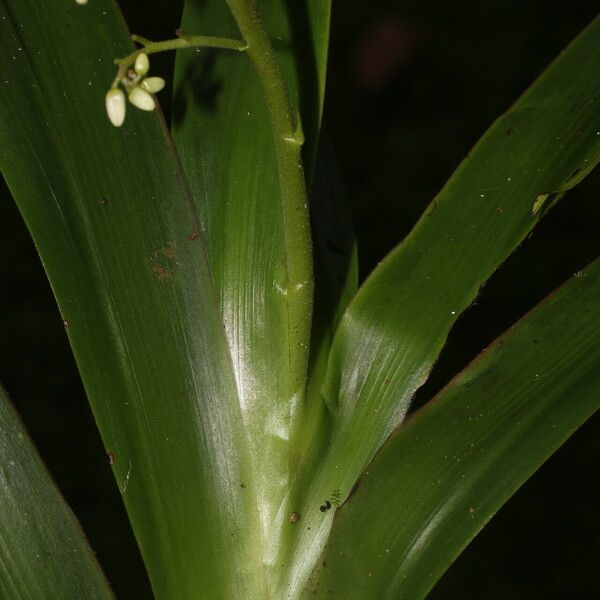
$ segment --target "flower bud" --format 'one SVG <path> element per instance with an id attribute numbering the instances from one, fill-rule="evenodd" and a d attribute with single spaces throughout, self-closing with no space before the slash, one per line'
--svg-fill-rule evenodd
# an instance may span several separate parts
<path id="1" fill-rule="evenodd" d="M 144 75 L 148 72 L 149 68 L 149 59 L 147 53 L 141 52 L 136 58 L 134 67 L 135 71 L 138 75 Z"/>
<path id="2" fill-rule="evenodd" d="M 140 87 L 146 91 L 152 94 L 156 93 L 163 89 L 165 85 L 165 80 L 160 77 L 147 77 L 140 83 Z"/>
<path id="3" fill-rule="evenodd" d="M 118 88 L 112 88 L 107 93 L 105 99 L 107 115 L 114 126 L 119 127 L 123 124 L 126 111 L 126 101 L 124 92 Z"/>
<path id="4" fill-rule="evenodd" d="M 155 102 L 151 95 L 146 91 L 138 87 L 134 87 L 129 94 L 128 98 L 131 103 L 138 108 L 142 110 L 148 111 L 152 111 L 155 107 Z"/>
<path id="5" fill-rule="evenodd" d="M 88 0 L 75 0 L 76 4 L 80 5 L 84 5 L 87 4 Z"/>

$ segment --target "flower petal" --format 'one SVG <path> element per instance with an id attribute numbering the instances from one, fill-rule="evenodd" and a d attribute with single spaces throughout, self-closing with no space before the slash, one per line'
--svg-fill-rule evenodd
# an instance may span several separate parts
<path id="1" fill-rule="evenodd" d="M 142 51 L 136 58 L 134 67 L 135 71 L 138 75 L 145 75 L 148 71 L 150 66 L 149 61 L 148 55 Z"/>
<path id="2" fill-rule="evenodd" d="M 165 85 L 165 81 L 162 77 L 147 77 L 140 83 L 140 87 L 149 93 L 153 94 L 158 92 L 163 89 Z"/>
<path id="3" fill-rule="evenodd" d="M 151 95 L 146 91 L 139 87 L 134 87 L 129 94 L 128 98 L 131 103 L 138 108 L 142 110 L 148 111 L 152 111 L 155 107 L 155 102 Z"/>
<path id="4" fill-rule="evenodd" d="M 123 124 L 126 112 L 126 101 L 124 92 L 118 88 L 112 88 L 107 93 L 105 99 L 106 109 L 109 119 L 114 126 L 119 127 Z"/>

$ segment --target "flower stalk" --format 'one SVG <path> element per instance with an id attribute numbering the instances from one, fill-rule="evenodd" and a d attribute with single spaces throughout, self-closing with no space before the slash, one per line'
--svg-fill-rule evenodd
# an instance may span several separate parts
<path id="1" fill-rule="evenodd" d="M 245 51 L 247 46 L 244 42 L 234 39 L 210 36 L 191 36 L 183 35 L 177 38 L 155 42 L 138 35 L 132 35 L 132 40 L 143 47 L 126 56 L 115 60 L 118 70 L 113 82 L 112 87 L 117 87 L 119 83 L 126 75 L 129 68 L 134 65 L 139 55 L 143 53 L 148 56 L 160 52 L 191 48 L 218 48 L 239 51 Z"/>

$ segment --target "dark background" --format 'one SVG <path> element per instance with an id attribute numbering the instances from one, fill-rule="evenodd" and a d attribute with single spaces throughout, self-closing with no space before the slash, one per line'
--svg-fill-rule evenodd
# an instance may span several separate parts
<path id="1" fill-rule="evenodd" d="M 339 160 L 355 222 L 363 277 L 410 229 L 418 217 L 484 130 L 508 107 L 543 68 L 598 13 L 597 1 L 504 0 L 462 1 L 339 0 L 334 8 L 325 119 Z M 0 189 L 0 269 L 0 379 L 7 388 L 52 473 L 82 523 L 119 598 L 150 598 L 147 580 L 64 334 L 63 326 L 38 257 L 6 189 Z M 575 434 L 505 506 L 449 570 L 429 597 L 433 599 L 591 599 L 600 597 L 600 523 L 597 461 L 600 457 L 600 416 L 594 417 Z M 595 173 L 562 200 L 485 287 L 477 303 L 459 320 L 428 384 L 418 393 L 416 404 L 422 403 L 502 331 L 568 277 L 600 254 L 600 172 Z M 121 3 L 132 30 L 152 38 L 172 37 L 179 20 L 179 2 L 126 0 Z M 153 59 L 153 69 L 168 70 L 171 58 Z"/>

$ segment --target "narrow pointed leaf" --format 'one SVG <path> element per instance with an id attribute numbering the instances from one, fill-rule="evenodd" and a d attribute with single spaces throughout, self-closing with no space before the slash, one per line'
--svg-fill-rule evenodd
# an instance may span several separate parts
<path id="1" fill-rule="evenodd" d="M 4 390 L 0 386 L 0 597 L 18 600 L 45 598 L 64 600 L 71 598 L 83 598 L 108 599 L 114 596 L 74 516 L 50 478 L 29 437 L 13 408 Z"/>
<path id="2" fill-rule="evenodd" d="M 600 406 L 600 312 L 597 305 L 600 292 L 600 260 L 596 261 L 546 300 L 483 353 L 390 439 L 367 469 L 356 490 L 336 516 L 320 571 L 306 597 L 332 597 L 364 599 L 423 598 L 452 561 L 516 489 Z"/>
<path id="3" fill-rule="evenodd" d="M 243 53 L 204 52 L 194 53 L 181 51 L 177 54 L 174 99 L 173 135 L 200 214 L 236 374 L 236 380 L 254 460 L 265 543 L 264 554 L 267 565 L 278 567 L 282 531 L 288 529 L 290 468 L 294 460 L 292 439 L 294 416 L 301 407 L 303 390 L 297 388 L 304 375 L 290 372 L 289 357 L 308 350 L 308 330 L 299 335 L 288 327 L 288 280 L 284 240 L 284 222 L 279 177 L 270 118 L 261 84 L 248 57 Z M 294 109 L 300 112 L 305 143 L 303 149 L 308 183 L 316 149 L 323 99 L 330 2 L 321 0 L 294 3 L 277 0 L 257 2 L 258 10 L 275 49 Z M 183 33 L 241 37 L 224 0 L 192 1 L 186 1 L 182 24 Z"/>
<path id="4" fill-rule="evenodd" d="M 114 470 L 157 597 L 258 598 L 263 589 L 255 496 L 247 468 L 240 410 L 230 357 L 199 227 L 183 176 L 160 116 L 128 106 L 123 127 L 113 128 L 104 111 L 104 97 L 116 72 L 112 60 L 133 50 L 115 2 L 96 0 L 84 6 L 62 0 L 1 0 L 0 11 L 0 167 L 29 228 L 50 279 L 106 449 L 114 458 Z"/>
<path id="5" fill-rule="evenodd" d="M 402 421 L 414 392 L 424 382 L 455 320 L 472 302 L 487 279 L 528 234 L 550 204 L 589 173 L 600 157 L 600 19 L 596 19 L 561 55 L 504 116 L 500 117 L 483 136 L 424 214 L 408 237 L 382 262 L 358 292 L 341 320 L 330 356 L 323 394 L 333 421 L 329 446 L 318 464 L 312 489 L 302 507 L 307 527 L 301 529 L 294 572 L 296 582 L 302 582 L 307 566 L 324 545 L 333 509 L 320 514 L 319 507 L 326 500 L 334 507 L 345 499 L 358 476 L 390 432 Z M 539 205 L 540 196 L 545 196 L 543 206 Z"/>

